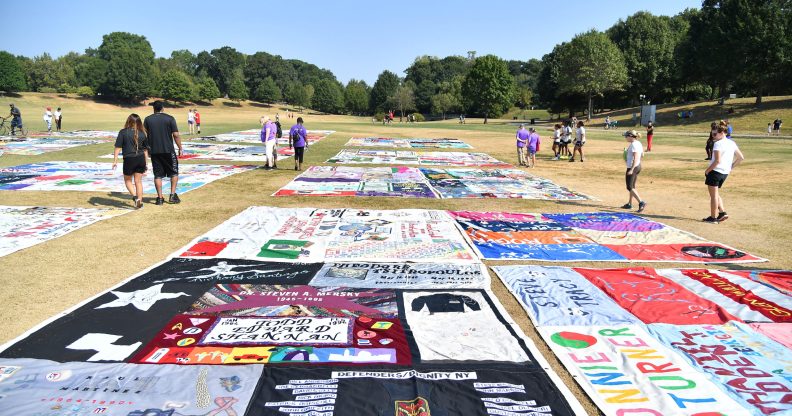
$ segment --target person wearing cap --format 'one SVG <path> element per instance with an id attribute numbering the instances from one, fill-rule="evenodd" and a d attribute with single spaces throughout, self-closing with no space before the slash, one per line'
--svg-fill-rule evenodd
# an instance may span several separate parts
<path id="1" fill-rule="evenodd" d="M 46 107 L 43 117 L 43 119 L 47 125 L 47 129 L 48 133 L 52 133 L 52 124 L 53 114 L 51 110 L 51 107 Z"/>
<path id="2" fill-rule="evenodd" d="M 518 166 L 527 166 L 525 152 L 525 147 L 527 143 L 528 137 L 530 136 L 530 132 L 526 130 L 524 124 L 520 124 L 516 134 L 516 141 L 518 160 Z"/>
<path id="3" fill-rule="evenodd" d="M 276 127 L 268 115 L 261 118 L 262 124 L 262 127 L 260 139 L 265 144 L 266 160 L 265 170 L 269 170 L 275 168 L 275 145 L 277 141 L 276 132 Z"/>
<path id="4" fill-rule="evenodd" d="M 307 132 L 304 126 L 302 117 L 298 117 L 294 126 L 292 126 L 289 132 L 289 138 L 290 148 L 294 147 L 295 170 L 302 170 L 301 167 L 303 160 L 305 148 L 308 146 L 307 141 Z"/>
<path id="5" fill-rule="evenodd" d="M 146 117 L 144 121 L 144 126 L 148 135 L 149 151 L 157 196 L 155 205 L 164 205 L 164 199 L 162 189 L 162 178 L 166 177 L 170 178 L 170 186 L 169 203 L 176 204 L 181 202 L 176 192 L 178 181 L 178 156 L 182 156 L 183 150 L 182 144 L 176 121 L 174 117 L 163 112 L 163 104 L 159 101 L 152 102 L 154 113 Z M 178 148 L 178 155 L 174 147 L 174 140 Z"/>
<path id="6" fill-rule="evenodd" d="M 9 117 L 12 117 L 11 126 L 11 135 L 14 136 L 15 134 L 15 128 L 19 128 L 20 132 L 22 132 L 23 126 L 22 121 L 21 112 L 18 107 L 17 107 L 12 103 L 8 105 L 10 105 L 10 110 Z"/>
<path id="7" fill-rule="evenodd" d="M 629 193 L 629 198 L 628 203 L 622 206 L 623 209 L 632 209 L 632 205 L 633 197 L 638 203 L 638 208 L 637 212 L 643 212 L 646 206 L 646 202 L 642 200 L 635 189 L 637 178 L 641 171 L 641 161 L 643 153 L 643 149 L 639 139 L 641 135 L 634 130 L 630 130 L 624 133 L 624 137 L 629 145 L 625 150 L 625 159 L 627 168 L 625 176 L 626 188 Z"/>
<path id="8" fill-rule="evenodd" d="M 533 127 L 529 128 L 530 133 L 527 140 L 527 144 L 526 148 L 528 153 L 528 167 L 534 167 L 536 162 L 536 153 L 538 152 L 540 144 L 540 137 L 535 128 Z"/>

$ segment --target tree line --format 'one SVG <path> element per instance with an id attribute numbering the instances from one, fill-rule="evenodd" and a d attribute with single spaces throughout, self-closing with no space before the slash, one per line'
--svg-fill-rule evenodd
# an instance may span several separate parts
<path id="1" fill-rule="evenodd" d="M 404 72 L 404 77 L 385 69 L 372 86 L 355 78 L 343 86 L 330 71 L 302 61 L 259 52 L 248 56 L 228 46 L 195 54 L 187 50 L 174 51 L 169 58 L 157 58 L 144 36 L 120 32 L 105 35 L 101 45 L 82 54 L 72 52 L 55 60 L 47 54 L 30 58 L 0 52 L 0 91 L 75 92 L 84 95 L 98 94 L 121 101 L 137 101 L 154 96 L 176 101 L 207 101 L 224 96 L 234 100 L 251 99 L 265 103 L 282 102 L 297 106 L 308 106 L 323 112 L 362 115 L 379 114 L 394 110 L 404 115 L 412 111 L 444 117 L 451 112 L 497 118 L 513 107 L 539 106 L 558 114 L 635 106 L 640 100 L 656 103 L 684 102 L 725 97 L 732 93 L 744 96 L 756 96 L 759 105 L 764 95 L 792 94 L 792 0 L 704 0 L 700 9 L 688 9 L 674 16 L 658 16 L 642 10 L 602 31 L 590 30 L 558 45 L 540 59 L 504 60 L 494 55 L 478 56 L 471 50 L 467 56 L 419 56 Z"/>

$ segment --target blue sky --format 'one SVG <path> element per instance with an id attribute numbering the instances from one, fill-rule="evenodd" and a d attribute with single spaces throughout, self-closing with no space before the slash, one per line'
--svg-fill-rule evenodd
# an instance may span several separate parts
<path id="1" fill-rule="evenodd" d="M 78 0 L 49 4 L 44 10 L 40 2 L 14 0 L 3 5 L 4 22 L 0 28 L 1 48 L 16 55 L 35 56 L 47 52 L 56 57 L 71 51 L 82 52 L 85 48 L 100 46 L 102 35 L 115 31 L 126 31 L 146 36 L 158 56 L 169 56 L 173 50 L 188 49 L 195 53 L 228 45 L 246 54 L 262 51 L 288 58 L 300 59 L 330 70 L 344 83 L 353 78 L 362 79 L 372 84 L 380 72 L 387 69 L 403 76 L 403 72 L 417 56 L 467 55 L 467 51 L 476 51 L 477 55 L 494 54 L 506 59 L 526 60 L 541 57 L 556 45 L 592 28 L 605 30 L 617 21 L 643 9 L 659 15 L 673 15 L 689 7 L 700 8 L 701 0 L 502 1 L 498 0 L 480 1 L 418 1 L 380 2 L 347 0 L 325 1 L 284 0 L 277 2 L 268 1 L 138 0 L 133 2 Z"/>

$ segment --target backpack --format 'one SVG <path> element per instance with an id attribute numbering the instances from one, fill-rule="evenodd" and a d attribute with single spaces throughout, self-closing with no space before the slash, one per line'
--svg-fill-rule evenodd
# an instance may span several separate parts
<path id="1" fill-rule="evenodd" d="M 275 122 L 276 128 L 276 138 L 282 138 L 282 132 L 281 123 L 278 121 Z"/>

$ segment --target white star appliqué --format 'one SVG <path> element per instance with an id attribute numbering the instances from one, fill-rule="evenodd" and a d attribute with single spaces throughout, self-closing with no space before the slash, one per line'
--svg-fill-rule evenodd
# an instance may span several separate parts
<path id="1" fill-rule="evenodd" d="M 142 311 L 147 311 L 159 300 L 176 298 L 182 296 L 190 296 L 184 292 L 174 293 L 161 293 L 163 284 L 158 284 L 145 289 L 131 292 L 110 291 L 119 298 L 115 300 L 97 307 L 94 309 L 120 307 L 131 305 Z"/>

